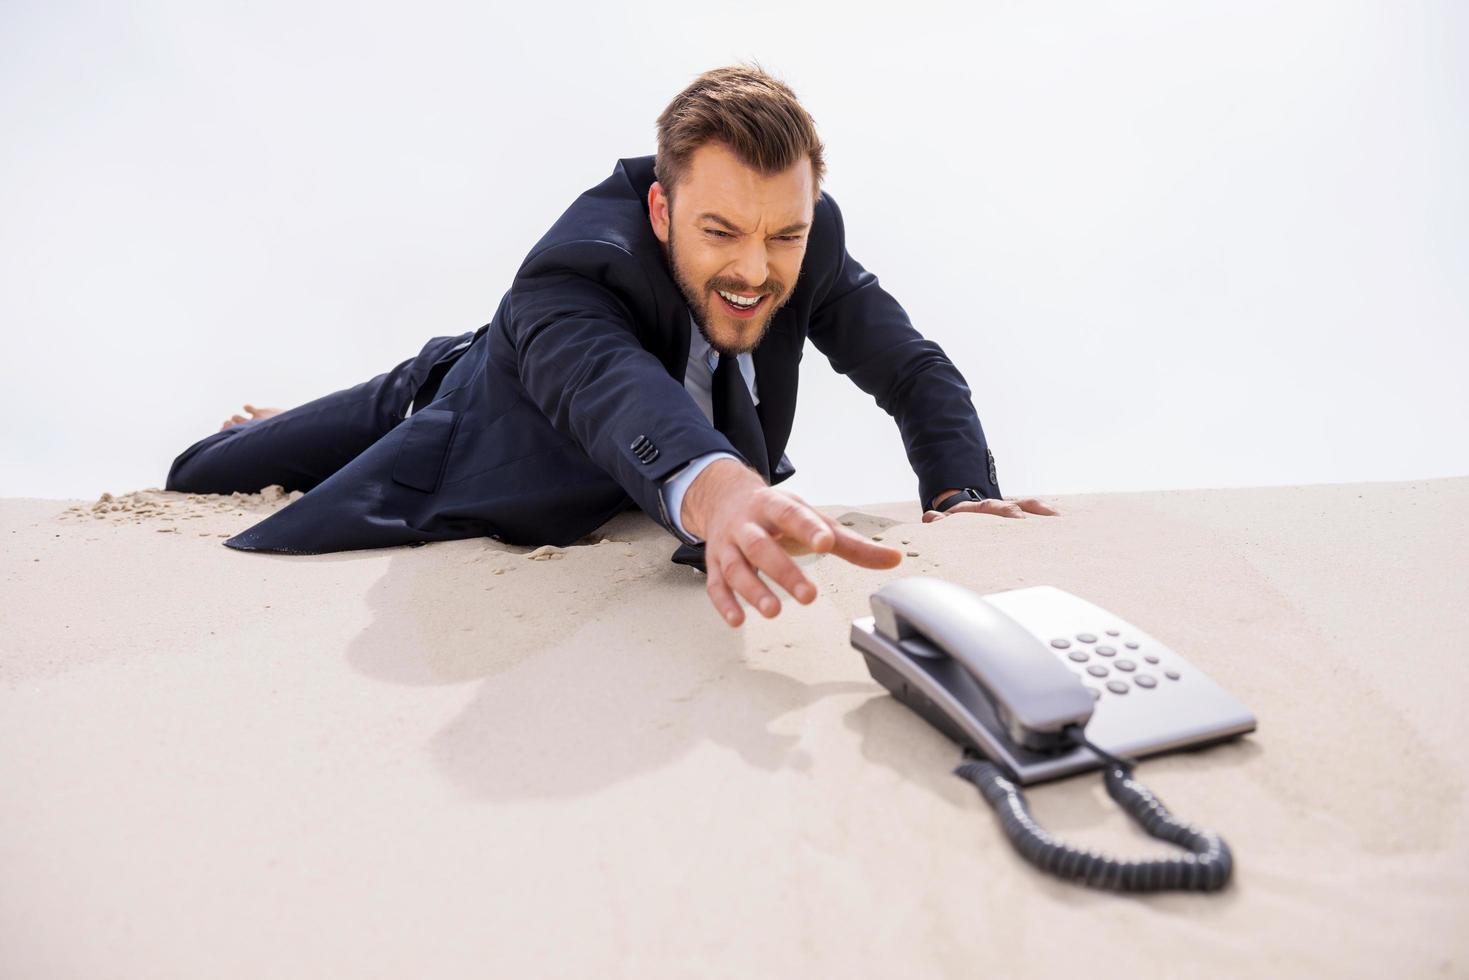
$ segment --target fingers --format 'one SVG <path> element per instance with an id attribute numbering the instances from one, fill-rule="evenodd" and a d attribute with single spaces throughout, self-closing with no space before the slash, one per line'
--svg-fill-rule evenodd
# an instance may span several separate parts
<path id="1" fill-rule="evenodd" d="M 724 549 L 716 556 L 708 555 L 706 591 L 721 616 L 732 626 L 739 626 L 743 620 L 743 612 L 736 598 L 736 594 L 767 618 L 774 618 L 781 610 L 781 602 L 761 578 L 758 572 L 766 574 L 800 602 L 808 604 L 816 599 L 817 589 L 795 564 L 790 555 L 759 524 L 748 522 L 735 533 L 734 547 Z"/>
<path id="2" fill-rule="evenodd" d="M 824 552 L 831 549 L 836 539 L 832 525 L 818 512 L 793 495 L 783 493 L 769 498 L 762 514 L 777 532 L 789 538 L 811 552 Z"/>
<path id="3" fill-rule="evenodd" d="M 886 569 L 894 567 L 901 562 L 903 555 L 901 550 L 875 542 L 844 527 L 836 527 L 837 539 L 832 553 L 852 563 L 871 569 Z"/>
<path id="4" fill-rule="evenodd" d="M 792 495 L 777 492 L 766 497 L 753 511 L 755 519 L 738 524 L 731 533 L 717 533 L 706 544 L 706 592 L 719 614 L 734 628 L 745 621 L 739 598 L 743 599 L 769 619 L 779 614 L 782 603 L 760 575 L 765 574 L 799 602 L 807 605 L 815 600 L 819 590 L 792 560 L 792 554 L 831 552 L 855 564 L 874 569 L 889 569 L 902 562 L 901 550 L 879 544 L 835 522 Z"/>
<path id="5" fill-rule="evenodd" d="M 767 576 L 776 582 L 789 594 L 803 604 L 808 604 L 816 599 L 817 589 L 794 562 L 788 552 L 769 535 L 756 525 L 751 524 L 736 538 L 747 560 Z"/>
<path id="6" fill-rule="evenodd" d="M 956 504 L 944 512 L 929 511 L 924 514 L 924 522 L 930 522 L 946 518 L 958 513 L 979 513 L 1014 518 L 1024 519 L 1025 514 L 1019 504 L 1004 500 L 986 499 L 977 501 L 966 501 Z M 930 514 L 934 515 L 931 519 Z"/>
<path id="7" fill-rule="evenodd" d="M 946 518 L 956 513 L 980 513 L 1019 519 L 1025 518 L 1027 513 L 1045 516 L 1060 516 L 1060 511 L 1035 498 L 1024 498 L 1006 500 L 988 499 L 977 501 L 964 501 L 943 512 L 930 510 L 925 512 L 922 519 L 925 524 Z"/>
<path id="8" fill-rule="evenodd" d="M 707 562 L 706 573 L 707 577 L 706 590 L 711 602 L 731 627 L 739 627 L 743 621 L 743 612 L 737 600 L 724 579 L 723 571 L 715 562 Z"/>
<path id="9" fill-rule="evenodd" d="M 827 518 L 797 498 L 777 502 L 770 513 L 779 528 L 815 552 L 830 552 L 848 561 L 863 567 L 878 569 L 892 568 L 902 561 L 901 550 L 879 544 Z M 785 499 L 793 496 L 782 494 Z"/>
<path id="10" fill-rule="evenodd" d="M 778 615 L 780 608 L 779 600 L 760 578 L 742 554 L 730 550 L 721 570 L 725 581 L 751 606 L 757 609 L 768 619 Z"/>
<path id="11" fill-rule="evenodd" d="M 1059 516 L 1060 512 L 1056 509 L 1037 499 L 1031 498 L 1024 498 L 1014 501 L 1024 511 L 1036 514 L 1050 516 Z"/>
<path id="12" fill-rule="evenodd" d="M 1011 498 L 1003 500 L 985 500 L 977 502 L 980 512 L 993 513 L 1008 517 L 1024 518 L 1027 513 L 1046 516 L 1059 516 L 1059 511 L 1035 498 Z M 954 510 L 968 509 L 965 504 L 955 506 Z"/>

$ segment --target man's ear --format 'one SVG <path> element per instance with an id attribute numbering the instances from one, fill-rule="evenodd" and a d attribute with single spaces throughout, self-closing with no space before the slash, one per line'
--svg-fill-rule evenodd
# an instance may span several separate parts
<path id="1" fill-rule="evenodd" d="M 664 192 L 661 183 L 655 180 L 649 189 L 648 196 L 649 217 L 656 237 L 666 245 L 669 239 L 669 225 L 671 218 L 669 197 Z"/>

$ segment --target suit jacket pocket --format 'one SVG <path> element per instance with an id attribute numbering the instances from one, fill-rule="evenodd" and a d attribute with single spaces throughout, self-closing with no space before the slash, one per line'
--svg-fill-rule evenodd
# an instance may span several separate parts
<path id="1" fill-rule="evenodd" d="M 399 425 L 407 429 L 396 457 L 392 478 L 396 483 L 431 494 L 438 488 L 459 419 L 458 413 L 440 409 L 425 409 L 415 413 Z"/>

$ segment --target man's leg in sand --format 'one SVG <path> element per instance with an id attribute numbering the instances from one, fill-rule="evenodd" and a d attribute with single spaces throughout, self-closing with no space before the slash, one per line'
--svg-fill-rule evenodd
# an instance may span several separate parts
<path id="1" fill-rule="evenodd" d="M 250 417 L 234 415 L 218 430 L 188 448 L 173 461 L 165 485 L 166 490 L 197 493 L 255 492 L 276 483 L 288 490 L 311 490 L 360 454 L 405 418 L 423 389 L 437 385 L 447 368 L 444 360 L 470 340 L 468 335 L 432 338 L 418 355 L 365 382 L 286 410 L 244 406 Z"/>

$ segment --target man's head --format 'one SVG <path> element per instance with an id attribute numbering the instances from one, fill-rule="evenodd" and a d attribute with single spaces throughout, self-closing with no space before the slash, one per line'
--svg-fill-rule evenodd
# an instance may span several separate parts
<path id="1" fill-rule="evenodd" d="M 760 69 L 740 66 L 707 71 L 676 97 L 658 118 L 657 179 L 649 190 L 650 219 L 676 281 L 704 338 L 720 353 L 733 355 L 753 349 L 762 339 L 775 312 L 789 300 L 799 274 L 824 172 L 823 148 L 811 119 L 789 88 Z M 719 294 L 721 290 L 739 297 L 760 297 L 748 315 Z"/>

